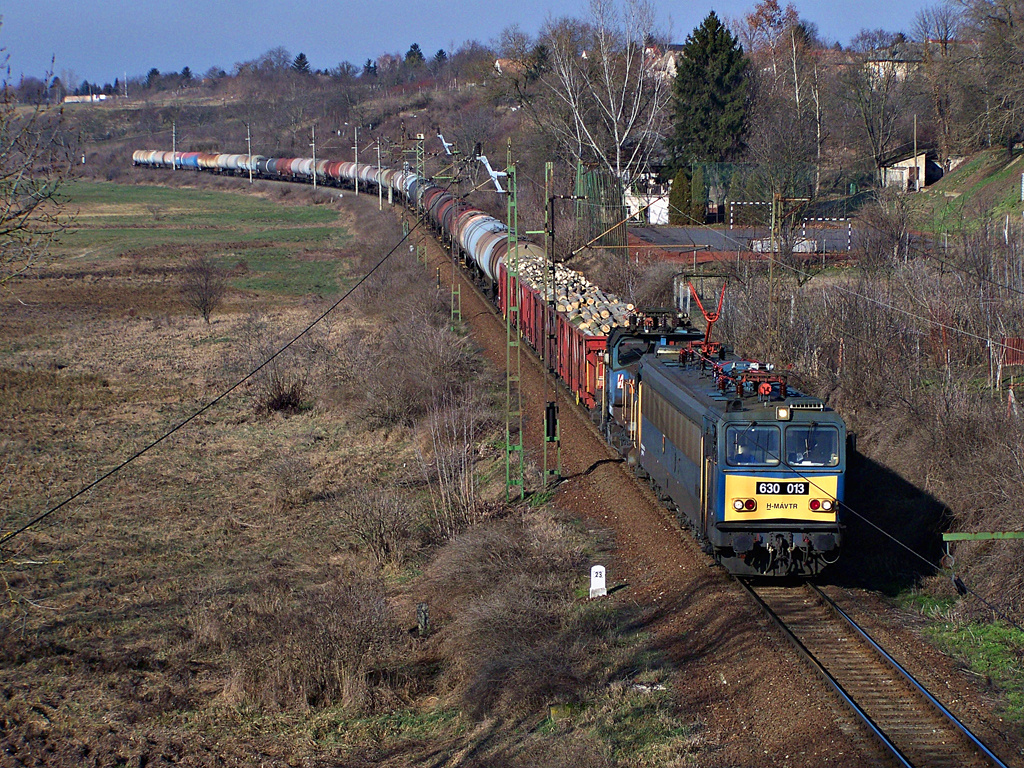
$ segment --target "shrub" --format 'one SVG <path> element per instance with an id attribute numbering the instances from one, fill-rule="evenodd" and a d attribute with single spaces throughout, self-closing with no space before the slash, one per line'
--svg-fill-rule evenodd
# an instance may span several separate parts
<path id="1" fill-rule="evenodd" d="M 418 516 L 416 507 L 410 500 L 389 489 L 359 486 L 344 494 L 335 496 L 331 504 L 333 514 L 338 519 L 345 534 L 373 557 L 379 565 L 400 565 L 412 543 L 412 531 Z"/>
<path id="2" fill-rule="evenodd" d="M 387 694 L 373 682 L 399 648 L 400 634 L 389 607 L 384 586 L 378 576 L 347 567 L 319 586 L 300 590 L 293 589 L 285 579 L 272 576 L 257 586 L 255 592 L 229 607 L 214 634 L 229 657 L 233 676 L 227 687 L 245 699 L 269 710 L 315 707 L 342 706 L 354 712 L 372 710 L 376 694 Z"/>
<path id="3" fill-rule="evenodd" d="M 690 212 L 691 222 L 697 225 L 702 225 L 706 223 L 707 217 L 707 191 L 705 185 L 705 180 L 703 167 L 698 165 L 694 171 L 691 180 L 691 210 Z"/>
<path id="4" fill-rule="evenodd" d="M 573 593 L 574 580 L 585 570 L 580 544 L 569 530 L 536 512 L 525 517 L 489 521 L 474 527 L 442 548 L 426 574 L 433 616 L 439 628 L 441 652 L 449 668 L 448 680 L 456 697 L 470 714 L 479 718 L 495 711 L 511 712 L 535 711 L 553 700 L 562 701 L 576 699 L 588 681 L 586 646 L 590 638 L 581 624 Z"/>
<path id="5" fill-rule="evenodd" d="M 446 389 L 424 419 L 430 438 L 431 453 L 429 457 L 419 454 L 421 467 L 431 494 L 433 531 L 438 539 L 446 540 L 483 519 L 484 511 L 483 503 L 478 497 L 475 467 L 477 455 L 477 446 L 485 429 L 491 425 L 491 415 L 486 406 L 470 391 L 465 391 L 462 399 L 458 399 L 450 389 Z"/>
<path id="6" fill-rule="evenodd" d="M 324 355 L 322 335 L 327 332 L 319 328 L 308 334 L 264 366 L 246 385 L 255 397 L 254 410 L 263 414 L 278 412 L 289 414 L 298 413 L 306 407 L 310 396 L 309 383 L 318 367 L 322 367 Z M 248 373 L 261 365 L 279 350 L 288 337 L 285 333 L 274 333 L 267 322 L 259 313 L 252 313 L 242 322 L 238 355 L 233 362 L 233 375 Z"/>
<path id="7" fill-rule="evenodd" d="M 341 377 L 363 401 L 366 415 L 377 425 L 401 425 L 412 426 L 437 403 L 448 397 L 462 400 L 468 397 L 468 386 L 478 375 L 480 364 L 468 339 L 454 334 L 447 325 L 447 321 L 425 310 L 410 310 L 402 322 L 389 323 L 375 336 L 358 329 L 346 335 L 341 345 L 345 351 L 341 366 Z"/>
<path id="8" fill-rule="evenodd" d="M 212 312 L 221 304 L 227 290 L 227 285 L 222 271 L 207 257 L 193 254 L 186 262 L 183 274 L 181 296 L 186 305 L 198 312 L 209 325 Z"/>

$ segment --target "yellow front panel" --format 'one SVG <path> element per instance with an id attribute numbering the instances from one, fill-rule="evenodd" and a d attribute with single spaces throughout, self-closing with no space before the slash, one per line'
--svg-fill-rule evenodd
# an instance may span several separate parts
<path id="1" fill-rule="evenodd" d="M 780 519 L 820 522 L 836 522 L 838 507 L 837 503 L 831 511 L 811 511 L 809 505 L 810 500 L 836 499 L 838 484 L 838 475 L 812 475 L 806 480 L 802 478 L 770 478 L 762 476 L 749 476 L 729 474 L 725 479 L 724 522 L 762 521 Z M 732 506 L 735 499 L 752 499 L 758 503 L 754 511 L 738 511 Z M 759 483 L 779 484 L 781 493 L 774 494 L 757 494 Z M 808 494 L 786 494 L 785 490 L 790 483 L 802 483 L 808 486 Z"/>

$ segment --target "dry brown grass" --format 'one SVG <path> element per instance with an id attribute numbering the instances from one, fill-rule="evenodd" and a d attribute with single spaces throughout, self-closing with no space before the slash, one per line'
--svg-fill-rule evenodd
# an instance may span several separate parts
<path id="1" fill-rule="evenodd" d="M 439 552 L 427 574 L 432 604 L 436 608 L 441 629 L 440 650 L 450 667 L 449 683 L 462 706 L 476 718 L 496 711 L 508 714 L 535 711 L 552 702 L 577 700 L 587 682 L 586 646 L 596 639 L 584 631 L 573 603 L 573 582 L 584 567 L 582 543 L 567 529 L 542 514 L 523 517 L 513 516 L 479 525 L 460 535 Z"/>
<path id="2" fill-rule="evenodd" d="M 225 686 L 225 697 L 238 702 L 252 702 L 269 711 L 290 711 L 337 706 L 358 714 L 394 700 L 380 672 L 394 665 L 394 657 L 401 649 L 404 641 L 389 605 L 386 586 L 380 578 L 360 567 L 350 565 L 324 575 L 324 582 L 310 585 L 283 568 L 267 575 L 250 593 L 222 604 L 216 602 L 203 606 L 195 621 L 202 631 L 197 635 L 198 647 L 215 646 L 230 660 L 231 675 Z"/>
<path id="3" fill-rule="evenodd" d="M 330 407 L 327 359 L 340 336 L 319 335 L 300 347 L 281 369 L 315 380 L 292 417 L 270 414 L 258 388 L 239 392 L 90 494 L 12 543 L 2 570 L 5 600 L 0 608 L 0 716 L 5 724 L 2 747 L 22 761 L 77 765 L 94 758 L 103 765 L 130 758 L 154 765 L 176 760 L 247 765 L 254 749 L 270 758 L 301 754 L 305 746 L 294 734 L 273 743 L 251 728 L 246 710 L 344 705 L 359 710 L 382 698 L 381 668 L 402 627 L 384 598 L 383 584 L 342 563 L 347 533 L 337 519 L 325 514 L 325 492 L 364 470 L 375 475 L 410 448 L 368 432 L 344 410 Z M 301 328 L 324 307 L 324 301 L 234 294 L 210 326 L 185 315 L 176 293 L 174 252 L 154 249 L 137 258 L 92 263 L 87 259 L 18 284 L 0 306 L 0 373 L 3 530 L 9 530 L 91 480 L 216 394 L 251 357 L 246 327 L 254 309 L 275 332 L 270 342 Z"/>
<path id="4" fill-rule="evenodd" d="M 377 285 L 377 299 L 332 319 L 294 347 L 272 368 L 119 474 L 15 542 L 4 554 L 0 632 L 0 752 L 14 764 L 403 765 L 461 752 L 489 756 L 492 764 L 525 765 L 545 753 L 557 764 L 607 762 L 607 749 L 582 726 L 524 741 L 553 700 L 574 701 L 631 663 L 589 658 L 609 648 L 618 621 L 605 613 L 581 610 L 572 593 L 582 565 L 582 539 L 544 514 L 511 512 L 498 505 L 494 451 L 485 449 L 496 425 L 485 394 L 491 385 L 470 345 L 448 329 L 447 309 L 418 265 L 396 262 Z M 210 325 L 185 315 L 173 279 L 177 250 L 152 249 L 135 259 L 77 260 L 74 268 L 22 283 L 0 308 L 0 396 L 7 408 L 0 410 L 0 528 L 11 529 L 88 482 L 186 416 L 325 308 L 327 300 L 234 292 Z M 300 407 L 272 408 L 275 381 L 285 388 L 301 383 Z M 471 725 L 472 715 L 511 715 L 496 738 Z M 435 635 L 415 638 L 415 606 L 429 603 Z M 366 261 L 384 240 L 370 238 Z"/>

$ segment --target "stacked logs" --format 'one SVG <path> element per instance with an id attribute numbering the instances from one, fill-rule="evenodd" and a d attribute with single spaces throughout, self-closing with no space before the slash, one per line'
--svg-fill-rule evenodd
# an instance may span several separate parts
<path id="1" fill-rule="evenodd" d="M 628 325 L 628 317 L 634 308 L 633 304 L 624 302 L 614 295 L 603 291 L 579 272 L 560 265 L 555 265 L 554 285 L 551 285 L 550 270 L 548 276 L 548 290 L 546 296 L 544 290 L 545 279 L 543 261 L 532 258 L 523 258 L 519 265 L 520 277 L 523 282 L 532 286 L 545 301 L 553 302 L 557 311 L 567 317 L 572 324 L 588 335 L 607 335 L 616 327 Z"/>

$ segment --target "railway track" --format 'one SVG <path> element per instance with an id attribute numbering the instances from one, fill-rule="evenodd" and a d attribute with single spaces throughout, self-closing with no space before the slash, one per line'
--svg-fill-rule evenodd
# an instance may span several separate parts
<path id="1" fill-rule="evenodd" d="M 804 657 L 851 709 L 891 757 L 894 765 L 944 768 L 1005 767 L 1005 763 L 904 669 L 862 628 L 830 598 L 816 586 L 807 583 L 800 587 L 759 584 L 739 579 L 740 584 L 767 613 Z"/>
<path id="2" fill-rule="evenodd" d="M 893 659 L 830 598 L 814 585 L 806 584 L 796 590 L 792 586 L 756 585 L 737 579 L 778 624 L 803 655 L 858 716 L 868 732 L 881 744 L 881 754 L 889 754 L 891 764 L 911 767 L 966 768 L 1007 765 Z M 565 414 L 594 436 L 609 455 L 613 455 L 594 424 L 572 405 L 570 393 L 559 386 L 556 393 Z M 497 313 L 476 285 L 459 274 L 464 286 L 475 292 L 484 307 L 497 317 Z M 542 364 L 527 347 L 529 357 L 540 371 Z M 873 745 L 869 742 L 863 745 L 870 752 Z"/>
<path id="3" fill-rule="evenodd" d="M 788 586 L 754 586 L 738 578 L 745 589 L 762 605 L 844 701 L 851 706 L 892 759 L 892 765 L 962 768 L 1006 765 L 937 702 L 893 660 L 829 598 L 815 586 L 807 584 L 798 589 Z M 565 414 L 597 438 L 602 448 L 609 449 L 594 424 L 572 405 L 570 394 L 560 386 L 556 392 Z M 476 285 L 460 274 L 462 283 L 477 295 L 484 307 L 497 317 L 495 310 Z M 540 371 L 541 363 L 527 350 L 532 362 Z"/>

